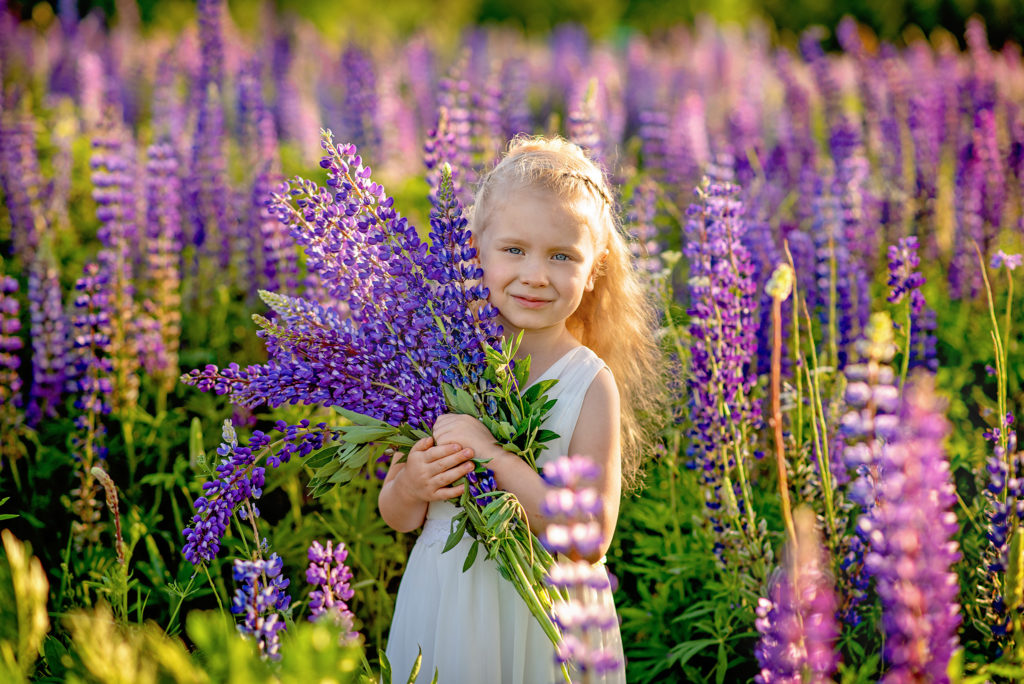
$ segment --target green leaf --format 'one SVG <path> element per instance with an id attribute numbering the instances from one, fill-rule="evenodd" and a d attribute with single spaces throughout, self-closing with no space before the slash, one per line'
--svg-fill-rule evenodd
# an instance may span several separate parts
<path id="1" fill-rule="evenodd" d="M 418 677 L 422 661 L 422 649 L 418 647 L 418 653 L 411 670 L 406 684 L 413 684 Z"/>
<path id="2" fill-rule="evenodd" d="M 198 417 L 193 417 L 190 425 L 189 440 L 189 445 L 190 463 L 197 467 L 206 469 L 206 454 L 203 445 L 203 437 L 202 433 L 201 422 Z"/>
<path id="3" fill-rule="evenodd" d="M 535 437 L 535 441 L 541 443 L 550 441 L 558 438 L 561 436 L 559 434 L 547 429 L 540 429 Z"/>
<path id="4" fill-rule="evenodd" d="M 474 541 L 472 544 L 465 561 L 462 570 L 465 574 L 475 561 L 480 543 L 478 541 Z"/>
<path id="5" fill-rule="evenodd" d="M 684 665 L 695 655 L 699 653 L 708 647 L 718 643 L 718 639 L 698 639 L 679 643 L 670 649 L 668 656 L 671 660 L 676 662 L 680 667 Z"/>
<path id="6" fill-rule="evenodd" d="M 332 410 L 349 420 L 353 425 L 382 427 L 388 424 L 384 421 L 337 406 L 332 406 Z"/>
<path id="7" fill-rule="evenodd" d="M 548 389 L 557 384 L 558 379 L 547 379 L 536 382 L 528 388 L 521 394 L 524 402 L 532 405 L 540 399 L 542 395 L 546 395 Z"/>
<path id="8" fill-rule="evenodd" d="M 467 516 L 464 513 L 459 516 L 459 521 L 457 527 L 450 534 L 443 549 L 442 553 L 448 552 L 458 544 L 464 536 L 468 520 Z"/>
<path id="9" fill-rule="evenodd" d="M 338 428 L 342 434 L 341 439 L 348 443 L 355 444 L 364 444 L 383 440 L 397 433 L 397 429 L 389 425 L 379 426 L 351 425 Z"/>
<path id="10" fill-rule="evenodd" d="M 384 650 L 378 647 L 377 650 L 378 658 L 380 663 L 381 675 L 381 682 L 388 683 L 392 682 L 392 668 Z"/>
<path id="11" fill-rule="evenodd" d="M 311 468 L 319 468 L 325 465 L 333 459 L 341 447 L 334 445 L 313 452 L 304 459 L 304 463 Z"/>

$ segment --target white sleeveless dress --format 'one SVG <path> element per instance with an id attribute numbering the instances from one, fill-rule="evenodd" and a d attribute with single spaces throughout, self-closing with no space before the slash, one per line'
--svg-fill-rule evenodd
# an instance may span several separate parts
<path id="1" fill-rule="evenodd" d="M 391 664 L 394 684 L 405 683 L 420 648 L 423 655 L 418 683 L 429 683 L 436 667 L 439 684 L 554 684 L 565 681 L 554 661 L 554 648 L 511 583 L 500 576 L 496 564 L 481 554 L 467 572 L 462 572 L 463 563 L 472 544 L 468 536 L 447 553 L 442 552 L 456 508 L 451 502 L 431 502 L 423 529 L 412 550 L 399 589 L 386 654 Z M 538 466 L 567 453 L 585 394 L 604 362 L 584 345 L 571 350 L 533 382 L 543 379 L 559 379 L 547 397 L 558 400 L 543 426 L 559 434 L 538 457 Z M 602 646 L 622 653 L 621 637 L 617 627 L 606 634 Z M 605 684 L 625 683 L 623 668 L 612 674 L 588 680 Z M 611 592 L 607 589 L 598 593 L 597 599 L 613 608 Z"/>

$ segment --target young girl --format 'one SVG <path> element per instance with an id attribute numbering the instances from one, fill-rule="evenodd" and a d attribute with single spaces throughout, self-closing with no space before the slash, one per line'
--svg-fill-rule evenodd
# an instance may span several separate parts
<path id="1" fill-rule="evenodd" d="M 548 396 L 558 401 L 543 426 L 559 434 L 538 457 L 538 466 L 563 454 L 584 454 L 599 464 L 602 475 L 597 486 L 603 506 L 599 517 L 604 543 L 588 560 L 600 563 L 614 532 L 622 487 L 635 482 L 644 435 L 637 419 L 658 397 L 657 351 L 652 334 L 651 310 L 632 268 L 629 250 L 616 224 L 614 201 L 601 171 L 577 146 L 560 139 L 516 138 L 501 162 L 483 179 L 477 193 L 470 226 L 492 305 L 498 309 L 504 335 L 524 334 L 517 355 L 531 357 L 530 384 L 542 379 L 558 379 Z M 435 422 L 433 436 L 414 444 L 404 464 L 393 461 L 378 498 L 383 519 L 398 532 L 424 528 L 412 551 L 399 590 L 387 651 L 393 672 L 404 681 L 420 649 L 426 682 L 437 668 L 441 684 L 549 684 L 561 680 L 552 645 L 510 582 L 500 576 L 494 561 L 478 559 L 465 574 L 461 570 L 471 543 L 467 536 L 451 551 L 442 553 L 456 508 L 448 499 L 460 496 L 465 484 L 454 484 L 474 469 L 470 459 L 487 459 L 499 489 L 514 493 L 525 508 L 531 530 L 540 536 L 548 522 L 540 510 L 546 488 L 541 476 L 518 457 L 504 450 L 477 418 L 447 413 Z M 595 682 L 624 682 L 622 670 Z M 616 629 L 607 648 L 622 650 Z M 605 590 L 598 599 L 612 606 L 610 591 Z"/>

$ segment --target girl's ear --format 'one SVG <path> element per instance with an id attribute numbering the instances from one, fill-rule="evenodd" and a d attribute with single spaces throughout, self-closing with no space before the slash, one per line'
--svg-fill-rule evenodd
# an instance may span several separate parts
<path id="1" fill-rule="evenodd" d="M 605 249 L 596 262 L 593 267 L 585 287 L 585 291 L 593 291 L 596 278 L 604 273 L 609 252 L 609 250 Z"/>

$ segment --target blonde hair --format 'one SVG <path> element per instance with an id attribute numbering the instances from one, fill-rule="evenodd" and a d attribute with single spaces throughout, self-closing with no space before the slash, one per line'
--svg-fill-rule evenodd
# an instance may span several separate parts
<path id="1" fill-rule="evenodd" d="M 537 188 L 549 191 L 579 213 L 593 232 L 598 255 L 593 290 L 585 292 L 579 306 L 566 322 L 567 329 L 582 344 L 594 351 L 610 368 L 618 386 L 621 402 L 622 485 L 627 492 L 641 482 L 643 455 L 653 446 L 652 423 L 659 413 L 664 389 L 661 372 L 661 357 L 655 337 L 655 310 L 633 266 L 631 252 L 617 221 L 617 208 L 609 185 L 601 168 L 578 146 L 562 138 L 517 136 L 510 142 L 503 158 L 479 183 L 470 220 L 470 230 L 479 236 L 492 214 L 512 189 Z"/>

